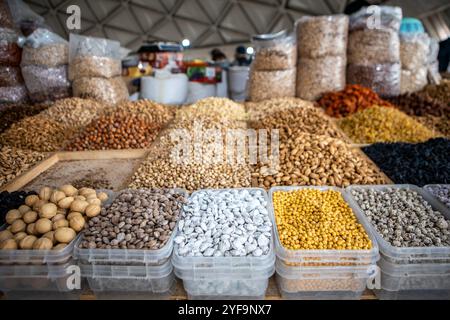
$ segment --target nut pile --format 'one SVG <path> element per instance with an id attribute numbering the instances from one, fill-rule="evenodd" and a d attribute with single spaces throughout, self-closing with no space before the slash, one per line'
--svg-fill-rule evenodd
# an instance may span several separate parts
<path id="1" fill-rule="evenodd" d="M 414 93 L 404 94 L 388 100 L 398 108 L 409 115 L 420 116 L 424 116 L 428 115 L 440 117 L 450 113 L 450 104 L 441 102 L 437 99 L 432 98 L 431 96 L 425 93 L 414 92 Z"/>
<path id="2" fill-rule="evenodd" d="M 374 107 L 367 109 L 340 120 L 339 121 L 339 126 L 353 142 L 358 143 L 395 142 L 423 142 L 436 137 L 434 133 L 423 125 L 404 113 L 394 108 L 390 108 L 374 106 Z"/>
<path id="3" fill-rule="evenodd" d="M 450 79 L 443 79 L 439 85 L 435 85 L 431 84 L 425 87 L 420 93 L 424 93 L 439 101 L 448 105 L 450 105 Z"/>
<path id="4" fill-rule="evenodd" d="M 85 232 L 81 247 L 87 249 L 144 249 L 157 250 L 163 248 L 170 238 L 177 224 L 182 206 L 185 201 L 183 194 L 167 190 L 125 190 L 121 192 L 107 209 L 103 209 L 99 216 L 91 219 Z"/>
<path id="5" fill-rule="evenodd" d="M 434 210 L 431 206 L 421 195 L 414 191 L 392 188 L 388 188 L 384 190 L 362 189 L 353 189 L 351 193 L 358 203 L 376 230 L 387 242 L 396 247 L 419 247 L 442 246 L 450 246 L 450 221 L 443 216 L 440 212 Z"/>
<path id="6" fill-rule="evenodd" d="M 290 109 L 306 107 L 311 107 L 315 105 L 311 102 L 297 98 L 276 98 L 258 102 L 248 102 L 245 104 L 249 120 L 253 121 L 257 121 L 262 119 L 266 117 L 269 113 L 275 112 L 282 111 Z"/>
<path id="7" fill-rule="evenodd" d="M 425 189 L 432 194 L 437 198 L 449 208 L 450 208 L 450 185 L 436 185 L 432 186 L 427 186 Z"/>
<path id="8" fill-rule="evenodd" d="M 37 152 L 22 150 L 5 146 L 0 149 L 0 187 L 3 186 L 14 179 L 45 158 L 44 154 Z"/>
<path id="9" fill-rule="evenodd" d="M 448 115 L 437 117 L 430 115 L 413 117 L 414 119 L 422 124 L 434 132 L 436 135 L 445 137 L 450 138 L 450 112 Z"/>
<path id="10" fill-rule="evenodd" d="M 340 192 L 332 190 L 302 189 L 291 191 L 276 191 L 273 195 L 273 203 L 276 222 L 281 244 L 286 248 L 290 250 L 367 250 L 372 248 L 372 243 L 363 227 L 358 221 L 351 208 L 345 201 Z"/>
<path id="11" fill-rule="evenodd" d="M 344 117 L 348 115 L 373 106 L 374 105 L 390 107 L 392 106 L 388 101 L 383 100 L 374 92 L 370 89 L 359 85 L 347 85 L 344 90 L 337 92 L 331 92 L 324 95 L 318 102 L 319 105 L 325 109 L 327 114 L 334 117 Z"/>
<path id="12" fill-rule="evenodd" d="M 48 105 L 11 105 L 6 108 L 0 111 L 0 134 L 7 130 L 12 124 L 17 122 L 24 118 L 35 115 L 48 108 Z"/>
<path id="13" fill-rule="evenodd" d="M 252 128 L 259 129 L 263 128 L 270 129 L 279 129 L 280 139 L 283 141 L 298 132 L 302 132 L 319 135 L 323 135 L 344 140 L 347 139 L 324 113 L 321 109 L 309 106 L 305 106 L 301 108 L 293 108 L 286 110 L 271 113 L 261 120 L 252 124 Z"/>
<path id="14" fill-rule="evenodd" d="M 138 115 L 118 111 L 110 114 L 106 114 L 94 120 L 82 130 L 80 134 L 74 140 L 70 142 L 66 149 L 70 151 L 95 150 L 122 149 L 133 149 L 144 148 L 150 145 L 156 137 L 160 129 L 159 125 L 154 123 L 149 122 L 146 118 Z"/>
<path id="15" fill-rule="evenodd" d="M 182 256 L 219 257 L 252 256 L 259 257 L 269 254 L 272 237 L 272 224 L 269 218 L 267 208 L 267 202 L 262 192 L 258 190 L 245 190 L 237 190 L 199 191 L 191 196 L 182 211 L 182 218 L 179 223 L 179 234 L 175 239 L 177 253 Z"/>
<path id="16" fill-rule="evenodd" d="M 73 129 L 67 127 L 60 123 L 50 119 L 40 114 L 23 119 L 16 123 L 12 124 L 10 128 L 0 135 L 0 144 L 2 144 L 26 150 L 30 150 L 44 152 L 52 152 L 60 150 L 63 147 L 67 140 L 71 138 L 74 133 Z"/>
<path id="17" fill-rule="evenodd" d="M 12 192 L 10 193 L 6 191 L 0 193 L 0 225 L 2 225 L 6 222 L 5 218 L 8 211 L 12 209 L 16 208 L 23 204 L 27 196 L 37 194 L 34 192 L 26 192 L 22 191 L 18 192 Z"/>
<path id="18" fill-rule="evenodd" d="M 447 157 L 450 153 L 450 140 L 442 138 L 436 138 L 423 143 L 416 144 L 402 143 L 379 143 L 363 148 L 363 150 L 378 166 L 385 173 L 397 184 L 402 184 L 407 183 L 421 186 L 429 184 L 446 184 L 450 183 L 450 164 Z"/>
<path id="19" fill-rule="evenodd" d="M 147 121 L 164 125 L 170 121 L 174 116 L 174 110 L 167 106 L 159 104 L 150 100 L 140 100 L 132 102 L 127 102 L 119 105 L 115 108 L 112 108 L 113 112 L 117 110 L 118 111 L 126 112 L 132 114 L 139 115 L 147 119 Z"/>
<path id="20" fill-rule="evenodd" d="M 237 121 L 246 120 L 247 117 L 244 105 L 240 104 L 228 99 L 224 98 L 219 98 L 213 97 L 200 100 L 190 106 L 179 109 L 176 113 L 176 120 L 180 120 L 187 119 L 191 120 L 199 117 L 204 118 L 206 117 L 220 120 L 221 119 L 225 118 L 229 120 L 235 120 Z"/>
<path id="21" fill-rule="evenodd" d="M 3 250 L 62 250 L 75 238 L 77 234 L 83 230 L 88 219 L 95 217 L 100 214 L 102 202 L 106 201 L 109 196 L 105 193 L 96 193 L 95 190 L 87 188 L 77 189 L 70 185 L 65 185 L 58 189 L 52 189 L 46 186 L 40 190 L 38 195 L 30 195 L 26 197 L 24 203 L 16 209 L 9 210 L 6 216 L 6 222 L 9 225 L 5 231 L 0 232 L 0 249 Z"/>
<path id="22" fill-rule="evenodd" d="M 259 164 L 253 168 L 252 178 L 253 186 L 259 186 L 263 188 L 268 188 L 281 185 L 297 185 L 304 186 L 308 185 L 321 186 L 327 185 L 332 186 L 344 187 L 354 184 L 382 184 L 386 182 L 384 178 L 374 165 L 369 162 L 349 145 L 340 140 L 322 136 L 313 135 L 305 133 L 299 133 L 280 144 L 279 163 Z"/>

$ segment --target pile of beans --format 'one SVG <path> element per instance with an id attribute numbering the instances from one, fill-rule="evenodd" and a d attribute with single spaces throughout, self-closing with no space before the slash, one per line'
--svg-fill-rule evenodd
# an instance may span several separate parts
<path id="1" fill-rule="evenodd" d="M 7 130 L 11 125 L 19 121 L 24 118 L 28 117 L 33 116 L 48 108 L 49 107 L 46 105 L 11 105 L 6 108 L 0 111 L 0 134 Z"/>
<path id="2" fill-rule="evenodd" d="M 432 194 L 437 198 L 449 208 L 450 208 L 450 185 L 436 185 L 432 186 L 427 186 L 425 189 Z"/>
<path id="3" fill-rule="evenodd" d="M 269 114 L 275 112 L 298 108 L 309 107 L 315 106 L 312 102 L 304 100 L 297 98 L 277 98 L 256 102 L 248 102 L 245 104 L 248 115 L 249 120 L 255 121 L 260 120 L 264 118 Z"/>
<path id="4" fill-rule="evenodd" d="M 22 191 L 18 192 L 12 192 L 10 193 L 5 191 L 0 193 L 0 225 L 2 225 L 6 222 L 5 217 L 8 211 L 12 209 L 17 208 L 24 203 L 26 197 L 30 195 L 34 195 L 37 193 L 33 192 L 26 192 Z"/>
<path id="5" fill-rule="evenodd" d="M 446 246 L 450 246 L 450 232 L 449 225 L 450 221 L 443 216 L 440 212 L 434 210 L 428 202 L 420 195 L 416 191 L 391 188 L 387 188 L 386 190 L 358 189 L 350 191 L 353 196 L 379 234 L 392 245 L 396 247 L 417 247 Z"/>
<path id="6" fill-rule="evenodd" d="M 259 257 L 269 254 L 272 237 L 272 224 L 268 215 L 266 199 L 261 191 L 237 190 L 201 191 L 192 195 L 187 203 L 183 208 L 182 215 L 179 225 L 179 234 L 175 239 L 177 253 L 182 256 L 219 257 L 252 256 Z"/>
<path id="7" fill-rule="evenodd" d="M 344 140 L 347 139 L 346 138 L 323 112 L 321 109 L 310 106 L 305 106 L 301 108 L 291 108 L 287 110 L 275 111 L 269 114 L 260 121 L 252 123 L 252 127 L 256 129 L 278 129 L 282 141 L 287 139 L 297 132 L 302 132 L 319 135 L 323 135 Z"/>
<path id="8" fill-rule="evenodd" d="M 328 185 L 331 186 L 346 187 L 352 184 L 381 184 L 386 183 L 385 179 L 374 165 L 368 161 L 349 145 L 340 140 L 331 138 L 324 136 L 318 136 L 305 133 L 299 133 L 289 138 L 286 142 L 280 143 L 279 161 L 278 165 L 274 163 L 265 164 L 261 163 L 253 167 L 252 179 L 253 185 L 264 188 L 268 188 L 279 185 L 296 185 L 305 186 L 309 185 L 320 186 Z"/>
<path id="9" fill-rule="evenodd" d="M 81 248 L 100 249 L 146 249 L 155 250 L 163 248 L 167 243 L 176 227 L 182 206 L 186 200 L 183 194 L 167 190 L 123 190 L 115 199 L 111 205 L 107 209 L 103 208 L 100 215 L 90 220 L 84 235 L 84 239 L 81 244 Z"/>
<path id="10" fill-rule="evenodd" d="M 363 148 L 363 151 L 377 164 L 379 168 L 391 178 L 396 184 L 412 184 L 420 186 L 431 184 L 437 184 L 441 183 L 446 184 L 450 183 L 450 164 L 447 157 L 450 153 L 450 140 L 442 138 L 436 138 L 423 143 L 416 144 L 402 143 L 379 143 Z"/>
<path id="11" fill-rule="evenodd" d="M 344 117 L 348 115 L 376 105 L 389 107 L 393 106 L 388 102 L 382 99 L 374 92 L 370 89 L 359 85 L 347 85 L 345 89 L 341 91 L 326 93 L 318 102 L 318 104 L 325 109 L 327 114 L 334 117 Z"/>
<path id="12" fill-rule="evenodd" d="M 44 154 L 38 152 L 28 151 L 18 149 L 4 146 L 0 150 L 0 187 L 3 186 L 25 172 L 30 168 L 45 158 Z"/>
<path id="13" fill-rule="evenodd" d="M 437 137 L 434 133 L 423 125 L 404 113 L 394 108 L 389 108 L 375 106 L 339 120 L 339 126 L 353 142 L 358 143 L 393 142 L 423 142 L 433 138 Z"/>
<path id="14" fill-rule="evenodd" d="M 273 195 L 273 203 L 276 222 L 281 244 L 286 248 L 290 250 L 366 250 L 372 248 L 372 243 L 363 227 L 358 221 L 352 210 L 343 198 L 340 192 L 332 190 L 301 189 L 292 191 L 276 191 Z"/>

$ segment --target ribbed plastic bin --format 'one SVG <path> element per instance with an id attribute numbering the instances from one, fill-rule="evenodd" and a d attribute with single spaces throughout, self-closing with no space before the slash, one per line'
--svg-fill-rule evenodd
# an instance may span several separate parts
<path id="1" fill-rule="evenodd" d="M 291 250 L 284 248 L 281 243 L 276 223 L 274 222 L 275 244 L 275 252 L 278 258 L 286 264 L 290 266 L 358 266 L 371 265 L 377 262 L 379 257 L 378 245 L 375 236 L 370 228 L 370 223 L 362 217 L 365 216 L 358 207 L 351 203 L 349 195 L 343 190 L 339 188 L 326 186 L 321 187 L 313 186 L 294 186 L 290 187 L 274 187 L 269 190 L 269 212 L 272 220 L 276 221 L 273 203 L 273 193 L 279 191 L 291 191 L 307 189 L 326 190 L 333 190 L 341 193 L 345 201 L 349 204 L 358 220 L 363 226 L 369 237 L 372 242 L 372 249 L 368 250 Z"/>
<path id="2" fill-rule="evenodd" d="M 173 248 L 173 241 L 177 234 L 178 228 L 178 223 L 172 233 L 170 238 L 164 247 L 158 250 L 140 249 L 86 249 L 79 247 L 83 239 L 81 238 L 76 242 L 74 250 L 74 257 L 82 264 L 116 265 L 131 266 L 160 266 L 165 264 L 170 258 Z M 172 189 L 172 191 L 182 194 L 186 197 L 188 196 L 187 192 L 182 189 Z M 115 196 L 116 198 L 119 194 L 118 192 Z M 120 191 L 125 193 L 126 190 Z"/>
<path id="3" fill-rule="evenodd" d="M 268 285 L 268 281 L 274 272 L 275 257 L 273 240 L 271 241 L 269 253 L 265 256 L 257 257 L 250 256 L 244 257 L 183 257 L 178 254 L 176 243 L 172 259 L 176 276 L 182 280 L 189 299 L 249 299 L 253 300 L 258 299 L 263 299 Z M 258 188 L 242 188 L 236 190 L 246 190 L 251 193 L 257 191 L 262 192 L 268 202 L 266 190 Z"/>
<path id="4" fill-rule="evenodd" d="M 292 267 L 285 264 L 280 260 L 277 260 L 276 267 L 276 277 L 278 286 L 281 294 L 284 299 L 328 300 L 343 300 L 360 299 L 367 286 L 368 281 L 376 275 L 377 270 L 375 265 L 367 266 L 355 266 L 345 267 L 341 266 L 331 267 L 304 267 L 306 266 Z"/>
<path id="5" fill-rule="evenodd" d="M 28 300 L 45 299 L 78 299 L 82 290 L 72 290 L 69 285 L 72 283 L 74 272 L 70 267 L 75 265 L 71 259 L 70 261 L 62 265 L 56 265 L 49 267 L 45 265 L 39 265 L 35 266 L 31 265 L 0 266 L 0 291 L 4 292 L 9 299 L 24 299 Z"/>
<path id="6" fill-rule="evenodd" d="M 377 290 L 373 290 L 378 299 L 383 300 L 450 300 L 450 292 L 447 290 L 411 290 L 397 291 Z"/>
<path id="7" fill-rule="evenodd" d="M 385 260 L 393 264 L 408 264 L 423 263 L 427 264 L 434 263 L 450 263 L 450 247 L 395 247 L 382 238 L 380 234 L 375 229 L 364 214 L 362 214 L 364 226 L 368 226 L 373 234 L 375 234 L 376 240 L 380 248 L 380 252 Z M 450 210 L 437 200 L 428 192 L 414 185 L 405 184 L 403 185 L 383 185 L 351 186 L 346 189 L 350 197 L 350 202 L 353 206 L 357 207 L 362 211 L 356 201 L 351 195 L 351 191 L 360 189 L 385 190 L 389 188 L 415 191 L 420 195 L 431 205 L 433 209 L 440 212 L 448 219 L 450 219 Z"/>
<path id="8" fill-rule="evenodd" d="M 162 299 L 169 296 L 175 284 L 175 279 L 170 261 L 168 261 L 161 266 L 117 266 L 95 265 L 88 265 L 80 264 L 82 277 L 87 280 L 89 286 L 98 298 L 113 298 L 111 297 L 126 299 L 136 298 L 141 299 Z"/>

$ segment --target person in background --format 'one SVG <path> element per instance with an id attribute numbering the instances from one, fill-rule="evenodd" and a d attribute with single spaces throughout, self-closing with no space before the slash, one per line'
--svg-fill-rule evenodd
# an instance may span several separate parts
<path id="1" fill-rule="evenodd" d="M 221 66 L 222 68 L 227 69 L 230 65 L 230 63 L 226 56 L 220 49 L 216 48 L 214 48 L 210 53 L 212 61 L 217 65 Z"/>
<path id="2" fill-rule="evenodd" d="M 439 65 L 439 71 L 442 72 L 450 72 L 450 37 L 445 40 L 440 42 L 439 45 L 439 51 L 438 55 Z"/>
<path id="3" fill-rule="evenodd" d="M 250 55 L 248 55 L 246 47 L 242 46 L 238 46 L 236 49 L 235 56 L 235 60 L 233 63 L 234 66 L 248 66 L 251 64 L 253 57 Z"/>

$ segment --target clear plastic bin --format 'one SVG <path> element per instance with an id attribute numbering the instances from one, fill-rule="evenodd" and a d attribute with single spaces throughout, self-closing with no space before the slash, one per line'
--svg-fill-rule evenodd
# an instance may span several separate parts
<path id="1" fill-rule="evenodd" d="M 445 206 L 450 210 L 450 203 L 447 205 L 437 197 L 434 195 L 430 189 L 430 188 L 441 187 L 445 187 L 449 189 L 450 189 L 450 184 L 432 184 L 428 185 L 425 185 L 423 188 L 423 189 L 434 197 L 437 201 L 441 203 Z"/>
<path id="2" fill-rule="evenodd" d="M 369 226 L 371 233 L 375 234 L 376 240 L 380 248 L 380 252 L 385 260 L 393 264 L 404 264 L 427 263 L 450 263 L 450 247 L 395 247 L 382 238 L 380 234 L 375 229 L 364 214 L 362 214 L 364 226 Z M 351 186 L 346 189 L 348 193 L 351 205 L 357 207 L 361 211 L 362 211 L 356 201 L 351 195 L 351 191 L 361 189 L 385 190 L 390 188 L 415 191 L 420 195 L 431 205 L 433 209 L 443 214 L 446 218 L 450 219 L 450 210 L 437 200 L 428 192 L 414 185 L 405 184 L 401 185 L 383 185 Z"/>
<path id="3" fill-rule="evenodd" d="M 373 290 L 378 299 L 383 300 L 450 300 L 450 291 L 440 290 L 409 290 L 397 291 L 377 290 Z"/>
<path id="4" fill-rule="evenodd" d="M 370 223 L 362 218 L 364 215 L 358 207 L 350 203 L 350 198 L 348 194 L 340 188 L 325 186 L 320 187 L 314 186 L 294 186 L 290 187 L 274 187 L 269 190 L 269 213 L 275 222 L 275 215 L 273 203 L 273 193 L 279 191 L 289 191 L 307 189 L 328 190 L 332 190 L 340 192 L 345 200 L 352 209 L 357 219 L 363 226 L 369 237 L 372 242 L 372 249 L 368 250 L 291 250 L 284 248 L 281 242 L 276 224 L 274 221 L 275 245 L 275 253 L 280 260 L 289 265 L 297 266 L 301 265 L 306 266 L 337 266 L 368 265 L 375 264 L 379 257 L 378 245 L 372 230 L 369 227 Z"/>
<path id="5" fill-rule="evenodd" d="M 81 238 L 76 242 L 74 250 L 74 258 L 80 261 L 81 264 L 117 265 L 132 266 L 130 265 L 140 266 L 144 265 L 149 266 L 153 265 L 158 266 L 165 264 L 169 260 L 172 253 L 173 245 L 173 241 L 177 234 L 178 230 L 178 222 L 164 248 L 156 250 L 132 249 L 84 249 L 79 247 L 83 239 Z M 180 189 L 171 190 L 180 193 L 187 197 L 187 191 Z M 115 194 L 116 197 L 119 194 Z"/>

